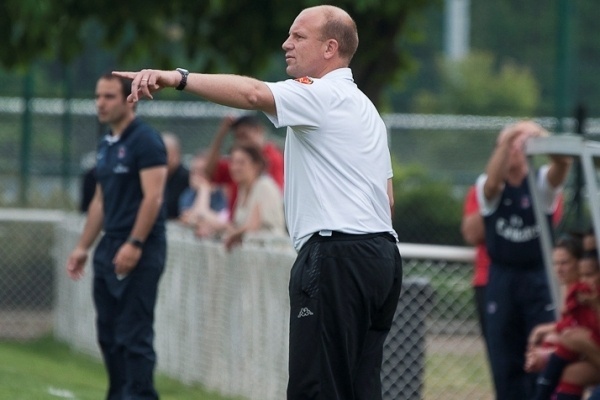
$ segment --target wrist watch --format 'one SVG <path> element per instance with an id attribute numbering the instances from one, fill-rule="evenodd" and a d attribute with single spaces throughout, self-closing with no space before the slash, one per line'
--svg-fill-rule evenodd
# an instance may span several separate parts
<path id="1" fill-rule="evenodd" d="M 131 236 L 129 236 L 126 242 L 134 246 L 135 247 L 142 249 L 144 245 L 144 242 L 137 238 Z"/>
<path id="2" fill-rule="evenodd" d="M 189 71 L 185 69 L 181 68 L 176 68 L 176 72 L 177 70 L 182 76 L 181 80 L 179 84 L 175 89 L 179 91 L 183 91 L 187 84 L 188 74 L 189 76 Z"/>

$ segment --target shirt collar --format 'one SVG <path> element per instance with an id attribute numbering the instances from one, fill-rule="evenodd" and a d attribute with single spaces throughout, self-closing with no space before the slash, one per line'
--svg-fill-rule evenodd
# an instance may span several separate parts
<path id="1" fill-rule="evenodd" d="M 346 67 L 344 68 L 339 68 L 329 72 L 329 73 L 325 74 L 321 79 L 347 79 L 354 82 L 353 77 L 352 71 L 350 68 Z"/>
<path id="2" fill-rule="evenodd" d="M 133 130 L 135 126 L 139 124 L 139 119 L 136 117 L 125 129 L 121 134 L 117 136 L 113 136 L 109 131 L 109 133 L 105 135 L 104 140 L 110 145 L 116 143 L 129 134 L 129 132 Z"/>

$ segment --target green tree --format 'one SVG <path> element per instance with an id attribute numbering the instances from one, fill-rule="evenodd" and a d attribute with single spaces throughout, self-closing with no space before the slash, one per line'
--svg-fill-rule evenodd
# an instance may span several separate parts
<path id="1" fill-rule="evenodd" d="M 82 33 L 89 24 L 97 25 L 102 45 L 116 50 L 118 61 L 150 59 L 155 67 L 174 68 L 178 51 L 199 69 L 208 72 L 228 72 L 256 75 L 264 69 L 285 38 L 291 22 L 302 8 L 319 4 L 316 0 L 303 0 L 296 2 L 277 0 L 226 0 L 196 1 L 172 0 L 167 2 L 155 0 L 133 0 L 120 2 L 63 0 L 4 0 L 0 5 L 0 33 L 4 39 L 0 54 L 0 63 L 9 68 L 27 65 L 41 56 L 67 61 L 83 51 L 85 41 Z M 409 65 L 410 57 L 405 48 L 405 44 L 419 28 L 413 22 L 423 9 L 440 0 L 339 0 L 332 3 L 345 9 L 356 19 L 362 44 L 352 64 L 357 83 L 375 103 L 382 104 L 384 87 L 399 80 L 400 72 Z"/>
<path id="2" fill-rule="evenodd" d="M 414 111 L 424 113 L 474 114 L 479 115 L 512 115 L 529 116 L 533 114 L 538 104 L 540 94 L 538 86 L 529 68 L 520 67 L 512 62 L 502 63 L 497 69 L 494 58 L 491 54 L 482 52 L 474 52 L 461 61 L 453 61 L 441 58 L 437 61 L 440 84 L 440 93 L 424 90 L 418 92 L 414 102 Z"/>

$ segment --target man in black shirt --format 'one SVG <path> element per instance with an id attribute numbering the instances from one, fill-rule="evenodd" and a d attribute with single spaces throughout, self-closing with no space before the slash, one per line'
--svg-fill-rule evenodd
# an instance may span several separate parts
<path id="1" fill-rule="evenodd" d="M 67 260 L 67 273 L 74 280 L 80 279 L 83 274 L 89 251 L 100 232 L 105 231 L 95 250 L 93 260 L 93 296 L 97 317 L 97 334 L 109 379 L 107 400 L 144 399 L 159 399 L 152 380 L 156 357 L 153 345 L 154 333 L 153 329 L 154 313 L 159 280 L 164 268 L 166 256 L 165 217 L 163 197 L 167 173 L 166 149 L 158 132 L 136 117 L 134 104 L 125 101 L 130 92 L 130 83 L 111 75 L 103 75 L 96 85 L 96 105 L 99 122 L 108 124 L 110 130 L 97 146 L 96 189 L 88 210 L 86 223 L 78 243 Z"/>

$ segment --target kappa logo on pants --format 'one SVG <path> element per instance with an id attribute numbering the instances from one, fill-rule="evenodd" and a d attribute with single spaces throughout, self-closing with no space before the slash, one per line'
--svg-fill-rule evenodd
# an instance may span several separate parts
<path id="1" fill-rule="evenodd" d="M 302 307 L 300 311 L 297 318 L 300 318 L 309 316 L 314 315 L 312 311 L 311 311 L 306 307 Z"/>

